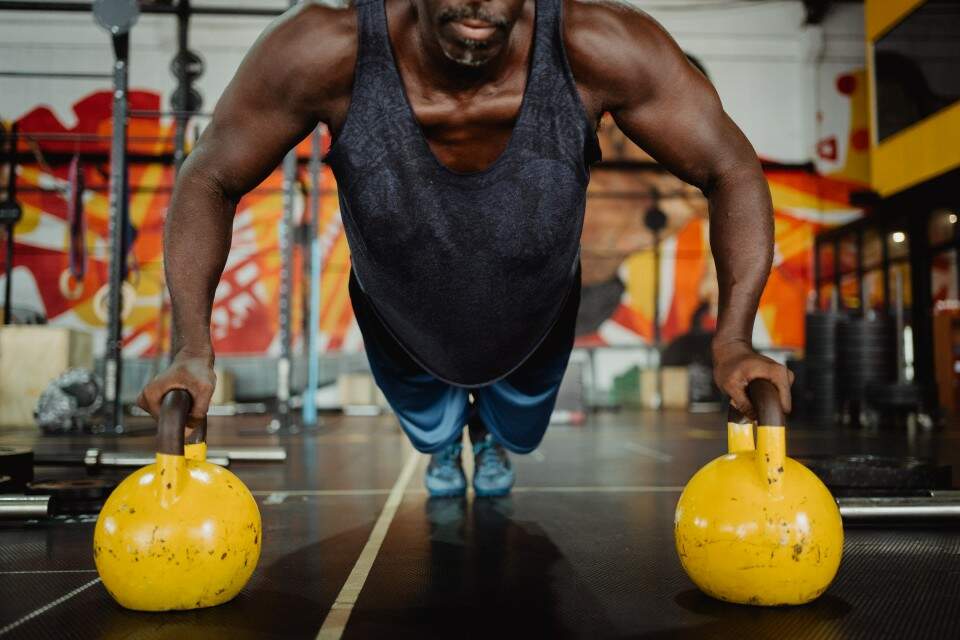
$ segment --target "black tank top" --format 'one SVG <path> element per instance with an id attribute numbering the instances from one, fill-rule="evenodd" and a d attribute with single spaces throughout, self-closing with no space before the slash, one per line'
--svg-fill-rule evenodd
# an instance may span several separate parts
<path id="1" fill-rule="evenodd" d="M 521 107 L 507 147 L 486 170 L 463 174 L 442 165 L 429 147 L 407 98 L 390 46 L 384 0 L 360 0 L 357 4 L 359 45 L 351 101 L 346 119 L 327 157 L 338 184 L 341 213 L 350 249 L 354 274 L 379 318 L 412 358 L 437 378 L 461 386 L 483 386 L 507 375 L 523 362 L 548 334 L 569 295 L 579 262 L 579 249 L 590 164 L 601 156 L 595 133 L 582 105 L 564 53 L 561 24 L 562 0 L 536 0 L 536 17 L 530 65 Z"/>

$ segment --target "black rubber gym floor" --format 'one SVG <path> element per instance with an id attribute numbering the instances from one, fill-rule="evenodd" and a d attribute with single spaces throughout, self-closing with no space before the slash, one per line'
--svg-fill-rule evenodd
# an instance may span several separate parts
<path id="1" fill-rule="evenodd" d="M 343 589 L 379 521 L 390 522 L 341 635 L 345 638 L 504 638 L 960 638 L 960 527 L 847 528 L 844 559 L 837 580 L 822 598 L 804 607 L 769 609 L 723 604 L 701 595 L 683 573 L 673 547 L 672 518 L 681 486 L 699 466 L 722 452 L 726 442 L 722 415 L 640 412 L 597 416 L 582 427 L 552 426 L 541 448 L 532 455 L 514 458 L 519 484 L 509 499 L 428 500 L 421 486 L 425 458 L 420 456 L 408 485 L 400 483 L 411 452 L 391 418 L 327 417 L 324 427 L 312 434 L 267 436 L 262 417 L 211 419 L 210 445 L 286 446 L 289 457 L 284 464 L 233 463 L 232 468 L 256 494 L 264 522 L 263 552 L 258 569 L 240 597 L 221 607 L 190 612 L 150 614 L 127 612 L 113 602 L 97 579 L 91 552 L 93 518 L 61 518 L 46 522 L 0 524 L 0 636 L 14 638 L 314 638 L 339 596 L 338 612 L 345 612 Z M 937 457 L 941 463 L 960 464 L 960 430 L 853 432 L 791 429 L 787 437 L 790 454 L 867 453 Z M 33 431 L 4 431 L 0 443 L 79 451 L 89 446 L 140 451 L 153 447 L 150 435 L 114 439 L 37 437 Z M 326 637 L 340 637 L 340 631 L 328 622 Z M 37 475 L 64 475 L 64 470 L 44 469 Z M 388 499 L 395 486 L 399 505 Z"/>

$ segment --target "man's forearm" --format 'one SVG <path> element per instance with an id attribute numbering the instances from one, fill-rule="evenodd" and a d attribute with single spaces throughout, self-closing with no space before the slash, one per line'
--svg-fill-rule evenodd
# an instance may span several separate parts
<path id="1" fill-rule="evenodd" d="M 708 191 L 710 210 L 710 238 L 717 269 L 719 289 L 719 309 L 718 326 L 713 349 L 733 343 L 744 343 L 750 346 L 753 326 L 759 303 L 772 263 L 774 230 L 772 205 L 768 185 L 758 164 L 751 163 L 742 169 L 729 172 L 719 177 Z"/>
<path id="2" fill-rule="evenodd" d="M 210 328 L 210 321 L 213 298 L 230 249 L 233 216 L 237 203 L 228 196 L 218 182 L 187 161 L 178 178 L 168 211 L 164 232 L 164 266 L 173 309 L 172 352 L 176 354 L 182 351 L 197 356 L 213 356 Z"/>

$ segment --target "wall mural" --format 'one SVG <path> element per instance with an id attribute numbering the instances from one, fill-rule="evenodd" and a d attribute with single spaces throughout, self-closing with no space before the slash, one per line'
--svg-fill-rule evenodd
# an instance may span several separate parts
<path id="1" fill-rule="evenodd" d="M 599 129 L 605 160 L 615 164 L 595 169 L 589 192 L 583 240 L 583 300 L 578 329 L 580 346 L 647 344 L 654 338 L 654 237 L 643 221 L 653 207 L 665 214 L 665 226 L 660 233 L 659 315 L 661 339 L 665 344 L 691 332 L 710 331 L 716 323 L 717 285 L 709 244 L 706 200 L 697 190 L 660 170 L 607 119 Z M 108 256 L 108 154 L 111 125 L 109 92 L 99 92 L 81 98 L 74 106 L 74 124 L 68 128 L 51 110 L 41 105 L 17 119 L 21 135 L 19 151 L 32 159 L 18 168 L 19 197 L 25 214 L 15 231 L 14 301 L 16 309 L 41 312 L 51 323 L 93 331 L 100 350 L 103 344 Z M 822 176 L 807 168 L 775 167 L 766 170 L 776 211 L 776 262 L 763 298 L 755 338 L 761 346 L 797 347 L 803 344 L 803 317 L 812 283 L 811 248 L 818 228 L 845 223 L 861 213 L 849 205 L 850 193 L 865 188 L 867 179 L 866 100 L 862 70 L 837 78 L 837 93 L 848 102 L 849 120 L 844 132 L 822 140 L 816 153 L 836 164 L 836 170 Z M 213 306 L 212 327 L 215 348 L 220 355 L 277 353 L 279 272 L 278 231 L 282 208 L 281 177 L 278 170 L 240 202 L 235 220 L 232 251 Z M 164 294 L 161 252 L 162 227 L 173 179 L 172 168 L 150 158 L 172 154 L 173 121 L 155 118 L 132 118 L 129 131 L 132 162 L 130 174 L 130 251 L 124 338 L 126 356 L 154 357 L 169 347 L 169 304 Z M 323 171 L 320 228 L 323 251 L 321 345 L 324 352 L 362 349 L 346 290 L 350 256 L 340 222 L 333 175 Z M 69 210 L 71 155 L 79 154 L 85 229 L 71 233 Z M 297 246 L 294 273 L 294 338 L 298 345 L 302 339 L 302 252 Z M 155 111 L 161 107 L 160 95 L 145 90 L 130 93 L 131 110 Z M 71 250 L 71 237 L 83 239 L 86 253 L 82 278 L 77 279 L 78 239 Z M 308 142 L 297 148 L 302 159 L 310 156 Z M 303 212 L 304 195 L 298 197 L 298 211 Z"/>
<path id="2" fill-rule="evenodd" d="M 603 120 L 599 134 L 605 162 L 612 160 L 614 168 L 593 171 L 582 244 L 584 289 L 577 343 L 596 346 L 650 343 L 654 337 L 654 236 L 644 223 L 646 213 L 655 206 L 666 216 L 665 226 L 660 232 L 659 318 L 661 343 L 667 344 L 688 333 L 708 332 L 715 328 L 718 298 L 716 275 L 710 251 L 706 200 L 699 191 L 658 168 L 648 155 L 627 140 L 608 117 Z M 840 108 L 849 114 L 837 132 L 829 132 L 817 145 L 818 160 L 833 170 L 823 175 L 808 167 L 781 167 L 768 162 L 766 172 L 775 210 L 775 252 L 773 269 L 761 301 L 754 337 L 757 346 L 794 348 L 804 345 L 804 316 L 812 286 L 812 240 L 821 228 L 842 225 L 863 214 L 849 204 L 851 194 L 867 188 L 869 177 L 865 71 L 860 70 L 836 76 L 835 89 Z"/>

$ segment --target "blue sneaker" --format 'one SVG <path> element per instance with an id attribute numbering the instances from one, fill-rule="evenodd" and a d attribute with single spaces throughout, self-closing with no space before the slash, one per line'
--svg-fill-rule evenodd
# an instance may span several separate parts
<path id="1" fill-rule="evenodd" d="M 483 439 L 473 445 L 474 461 L 475 465 L 473 481 L 474 490 L 478 497 L 496 497 L 508 495 L 515 481 L 515 475 L 505 449 L 488 433 Z"/>
<path id="2" fill-rule="evenodd" d="M 433 454 L 425 474 L 425 484 L 430 497 L 457 497 L 464 496 L 466 491 L 466 479 L 462 468 L 461 459 L 462 443 L 456 442 L 444 449 Z"/>

